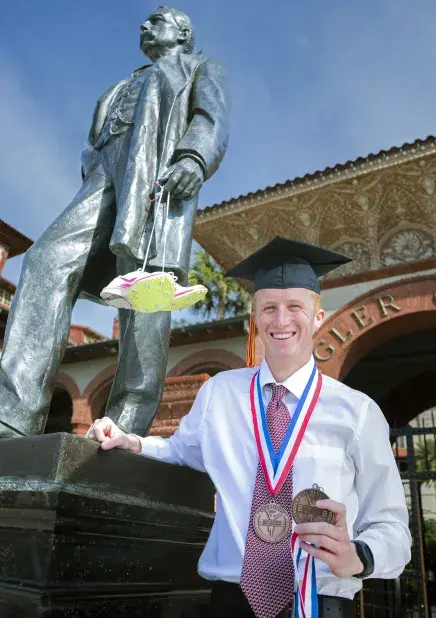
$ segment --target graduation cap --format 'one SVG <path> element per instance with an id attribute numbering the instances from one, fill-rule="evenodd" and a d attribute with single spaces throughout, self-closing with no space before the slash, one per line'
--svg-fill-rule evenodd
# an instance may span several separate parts
<path id="1" fill-rule="evenodd" d="M 305 288 L 320 294 L 319 277 L 352 260 L 348 257 L 330 250 L 308 243 L 278 236 L 263 247 L 226 272 L 226 276 L 246 279 L 254 282 L 254 292 L 263 289 L 274 289 Z M 251 315 L 249 339 L 247 351 L 247 366 L 254 366 L 254 340 L 255 328 L 254 321 Z"/>
<path id="2" fill-rule="evenodd" d="M 278 236 L 263 247 L 226 272 L 226 276 L 248 279 L 254 282 L 254 292 L 264 289 L 306 288 L 320 294 L 319 277 L 352 260 L 348 257 L 330 250 L 308 243 Z"/>

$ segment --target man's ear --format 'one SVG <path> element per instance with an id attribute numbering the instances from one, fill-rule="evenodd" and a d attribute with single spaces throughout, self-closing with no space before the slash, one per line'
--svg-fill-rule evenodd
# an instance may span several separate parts
<path id="1" fill-rule="evenodd" d="M 325 311 L 322 309 L 320 309 L 317 313 L 314 319 L 315 323 L 315 332 L 317 332 L 319 330 L 323 323 L 325 318 Z"/>
<path id="2" fill-rule="evenodd" d="M 178 42 L 181 44 L 185 43 L 187 40 L 190 34 L 190 32 L 188 28 L 181 28 L 178 35 Z"/>

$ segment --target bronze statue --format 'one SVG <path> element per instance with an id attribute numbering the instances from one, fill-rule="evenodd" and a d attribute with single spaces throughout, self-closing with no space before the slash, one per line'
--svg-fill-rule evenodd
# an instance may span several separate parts
<path id="1" fill-rule="evenodd" d="M 123 274 L 140 267 L 149 241 L 154 213 L 151 198 L 158 180 L 171 195 L 167 232 L 165 269 L 174 272 L 182 286 L 186 283 L 199 190 L 204 182 L 215 173 L 225 153 L 228 139 L 228 103 L 224 70 L 216 62 L 194 53 L 194 31 L 189 16 L 168 6 L 160 6 L 141 26 L 140 48 L 153 61 L 106 91 L 97 102 L 89 136 L 89 146 L 82 154 L 83 185 L 71 203 L 26 254 L 18 287 L 10 311 L 0 364 L 0 438 L 43 433 L 57 373 L 67 343 L 72 307 L 79 296 L 99 301 L 99 292 L 117 274 Z M 125 431 L 145 435 L 153 420 L 162 395 L 169 343 L 171 316 L 169 312 L 147 314 L 119 309 L 120 339 L 118 368 L 105 413 Z M 162 264 L 161 238 L 164 220 L 158 211 L 147 271 L 158 270 Z"/>

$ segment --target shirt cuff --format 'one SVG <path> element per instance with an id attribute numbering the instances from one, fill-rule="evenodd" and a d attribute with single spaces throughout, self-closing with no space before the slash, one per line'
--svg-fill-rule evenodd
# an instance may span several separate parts
<path id="1" fill-rule="evenodd" d="M 141 443 L 141 450 L 139 454 L 147 457 L 156 459 L 158 455 L 158 446 L 154 443 L 155 442 L 148 437 L 145 438 L 138 436 Z"/>
<path id="2" fill-rule="evenodd" d="M 139 454 L 142 456 L 177 465 L 183 465 L 183 462 L 171 445 L 171 439 L 167 439 L 157 436 L 148 436 L 144 437 L 139 437 L 143 448 Z"/>
<path id="3" fill-rule="evenodd" d="M 176 162 L 177 162 L 185 158 L 189 158 L 195 161 L 201 167 L 203 174 L 203 179 L 207 178 L 206 177 L 206 166 L 204 161 L 201 156 L 198 155 L 190 152 L 185 152 L 187 153 L 181 153 L 177 158 Z"/>

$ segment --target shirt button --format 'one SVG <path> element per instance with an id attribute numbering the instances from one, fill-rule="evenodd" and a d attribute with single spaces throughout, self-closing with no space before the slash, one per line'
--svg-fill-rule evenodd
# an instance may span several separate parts
<path id="1" fill-rule="evenodd" d="M 117 113 L 115 112 L 110 115 L 110 119 L 113 120 L 117 118 Z"/>
<path id="2" fill-rule="evenodd" d="M 114 132 L 118 131 L 119 127 L 119 126 L 116 122 L 112 122 L 110 126 L 111 131 Z"/>

